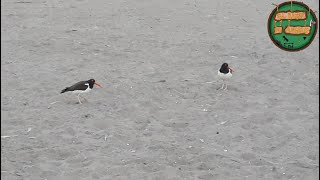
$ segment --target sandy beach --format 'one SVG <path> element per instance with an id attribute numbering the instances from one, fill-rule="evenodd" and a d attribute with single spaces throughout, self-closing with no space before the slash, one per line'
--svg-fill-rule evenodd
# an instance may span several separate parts
<path id="1" fill-rule="evenodd" d="M 1 8 L 1 179 L 6 180 L 141 180 L 198 180 L 317 180 L 319 176 L 319 34 L 307 49 L 297 52 L 286 52 L 275 46 L 269 38 L 267 24 L 269 15 L 275 7 L 271 2 L 264 0 L 215 1 L 209 0 L 72 0 L 68 1 L 58 0 L 2 0 Z M 70 93 L 60 94 L 61 90 L 77 82 L 93 78 L 105 88 L 94 87 L 90 93 L 83 95 L 88 101 L 77 105 L 78 99 Z M 216 73 L 224 61 L 228 63 L 235 71 L 226 91 L 216 90 L 222 85 Z M 319 0 L 304 0 L 306 4 L 319 16 Z"/>

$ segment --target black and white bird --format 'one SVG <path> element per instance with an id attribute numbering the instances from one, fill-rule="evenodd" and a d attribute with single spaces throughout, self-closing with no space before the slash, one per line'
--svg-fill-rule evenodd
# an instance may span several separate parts
<path id="1" fill-rule="evenodd" d="M 226 90 L 227 88 L 227 80 L 231 78 L 232 77 L 232 73 L 235 71 L 230 67 L 229 67 L 228 63 L 223 63 L 221 67 L 218 72 L 218 76 L 221 80 L 222 78 L 223 83 L 221 88 L 220 89 Z M 224 87 L 225 85 L 225 89 Z"/>
<path id="2" fill-rule="evenodd" d="M 102 88 L 102 86 L 96 82 L 95 81 L 94 79 L 92 79 L 85 81 L 81 81 L 69 87 L 67 87 L 60 92 L 63 93 L 64 93 L 69 91 L 77 95 L 77 97 L 80 105 L 81 104 L 82 104 L 79 97 L 80 97 L 80 94 L 89 92 L 90 91 L 91 91 L 94 85 L 95 84 L 100 87 Z"/>

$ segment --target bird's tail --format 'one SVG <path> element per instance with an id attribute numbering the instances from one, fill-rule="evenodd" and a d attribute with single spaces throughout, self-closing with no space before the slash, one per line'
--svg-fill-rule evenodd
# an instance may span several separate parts
<path id="1" fill-rule="evenodd" d="M 67 87 L 61 91 L 61 93 L 65 93 L 65 92 L 69 91 L 68 87 Z"/>

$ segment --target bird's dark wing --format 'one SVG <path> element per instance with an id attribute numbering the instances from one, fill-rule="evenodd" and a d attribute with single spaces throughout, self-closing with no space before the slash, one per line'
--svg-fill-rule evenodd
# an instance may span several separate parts
<path id="1" fill-rule="evenodd" d="M 68 86 L 68 91 L 82 90 L 86 90 L 88 87 L 88 85 L 85 85 L 89 83 L 85 81 L 81 81 L 77 83 L 69 87 Z"/>

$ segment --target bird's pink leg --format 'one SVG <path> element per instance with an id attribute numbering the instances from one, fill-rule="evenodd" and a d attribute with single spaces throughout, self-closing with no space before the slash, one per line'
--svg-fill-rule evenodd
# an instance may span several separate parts
<path id="1" fill-rule="evenodd" d="M 80 105 L 81 104 L 82 104 L 79 97 L 80 95 L 79 93 L 77 97 Z"/>
<path id="2" fill-rule="evenodd" d="M 221 88 L 218 90 L 223 89 L 225 82 L 223 81 Z"/>
<path id="3" fill-rule="evenodd" d="M 224 90 L 228 89 L 227 88 L 227 83 L 225 83 L 225 89 Z"/>

